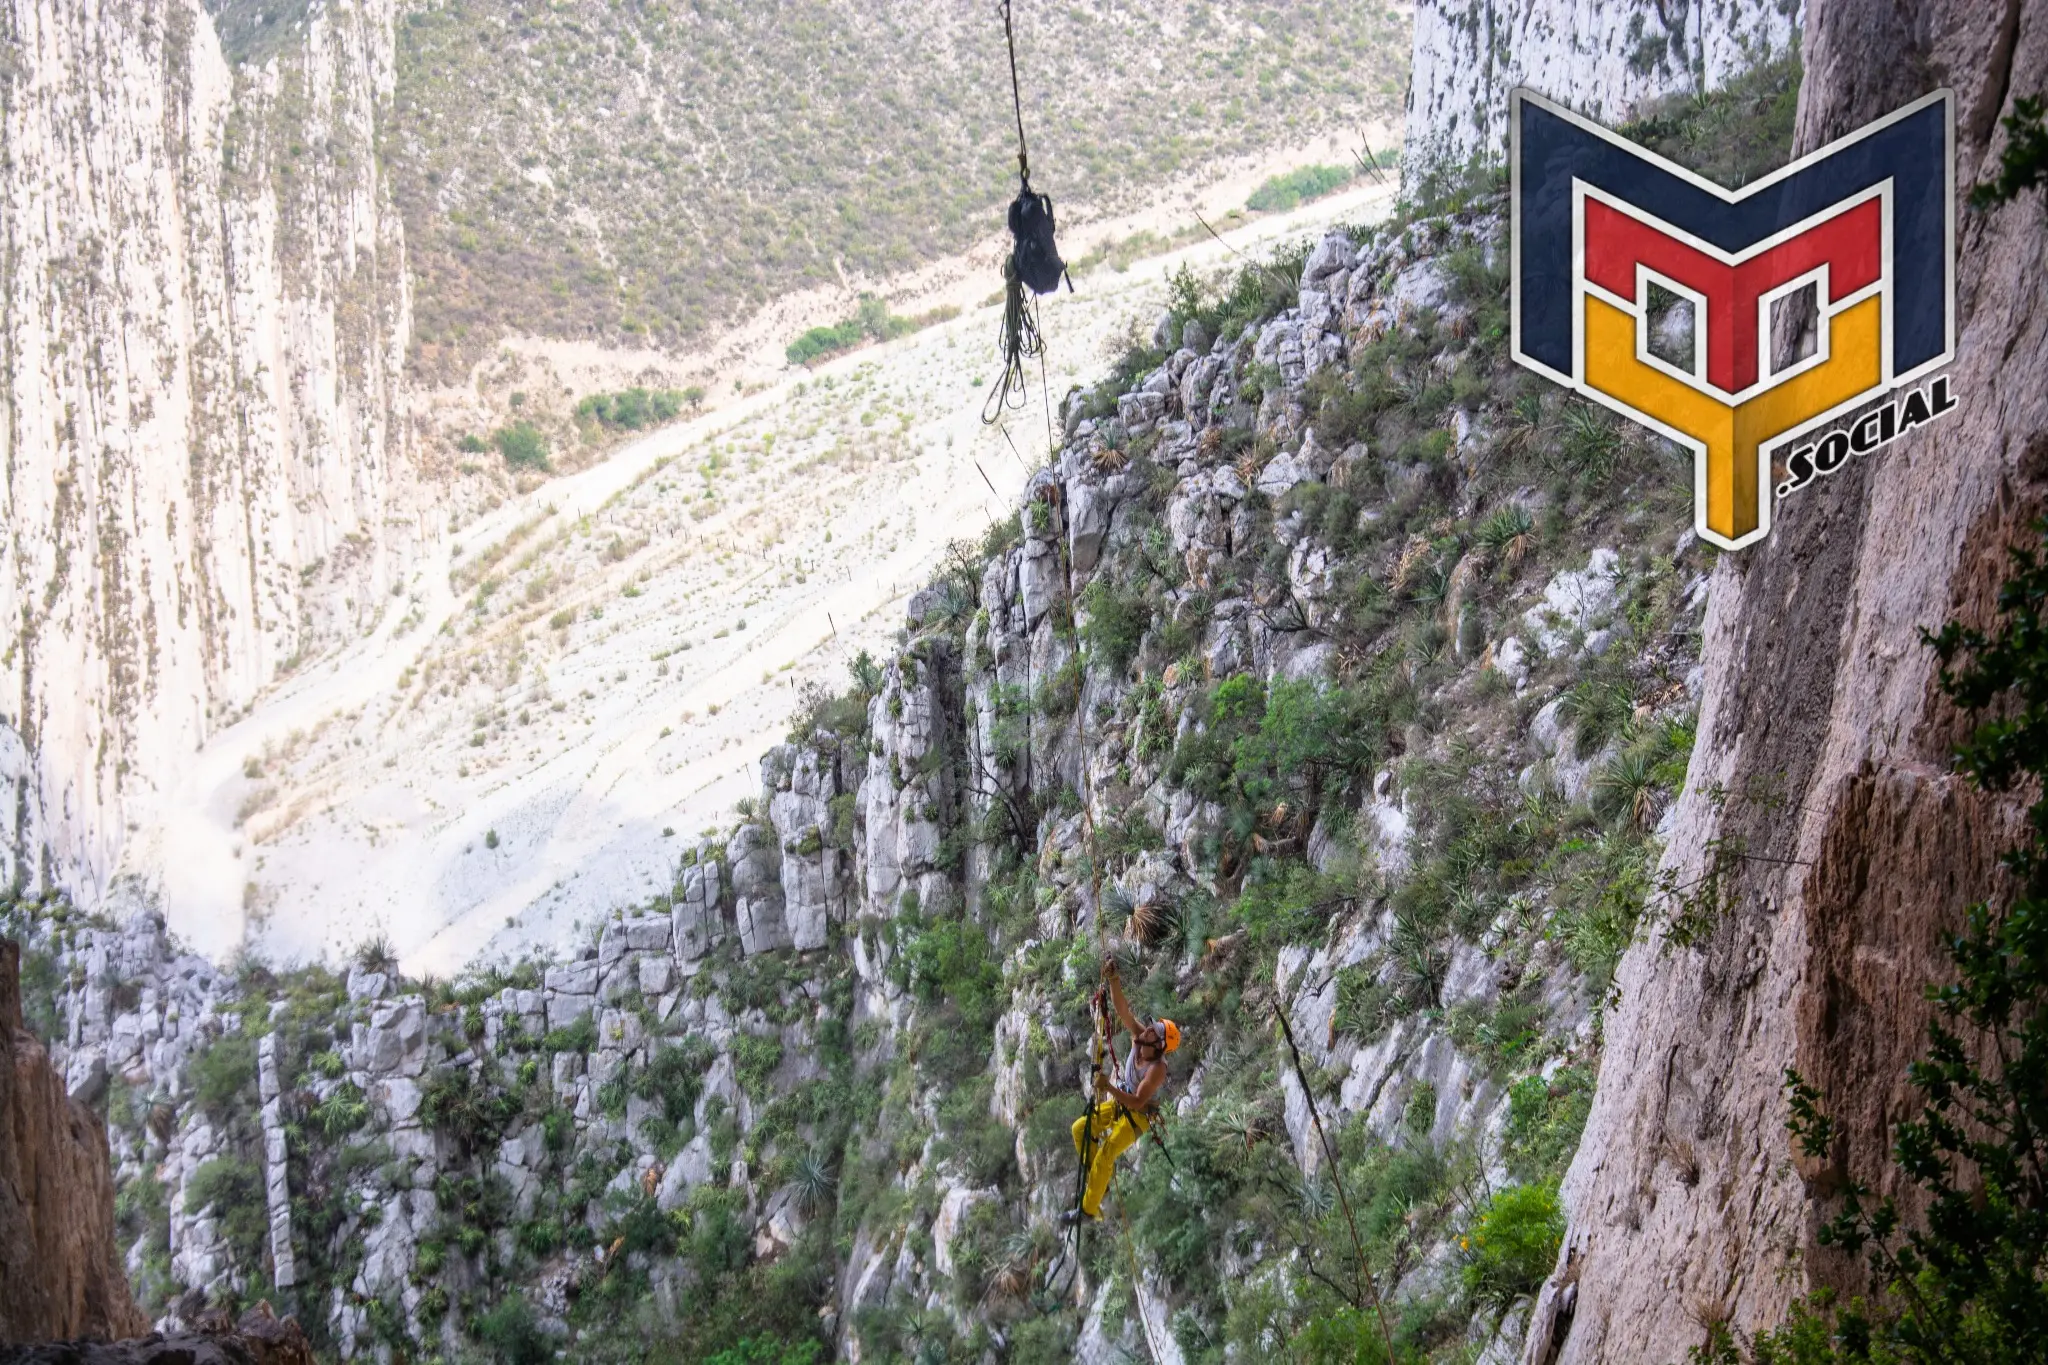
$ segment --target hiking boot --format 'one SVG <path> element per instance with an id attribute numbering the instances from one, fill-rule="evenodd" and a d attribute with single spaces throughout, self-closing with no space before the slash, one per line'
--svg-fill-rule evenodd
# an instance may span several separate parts
<path id="1" fill-rule="evenodd" d="M 1077 1208 L 1064 1211 L 1058 1218 L 1057 1225 L 1062 1228 L 1068 1228 L 1077 1226 L 1085 1222 L 1098 1221 L 1095 1216 L 1088 1215 L 1081 1210 Z"/>

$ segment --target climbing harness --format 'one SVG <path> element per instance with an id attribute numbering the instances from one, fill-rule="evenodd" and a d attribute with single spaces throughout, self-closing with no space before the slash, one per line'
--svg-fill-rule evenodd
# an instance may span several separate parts
<path id="1" fill-rule="evenodd" d="M 1004 305 L 999 341 L 1003 370 L 983 409 L 983 422 L 993 426 L 1006 410 L 1024 406 L 1025 360 L 1038 358 L 1044 380 L 1044 343 L 1038 320 L 1036 302 L 1025 291 L 1039 296 L 1056 291 L 1064 278 L 1071 293 L 1072 285 L 1057 249 L 1055 215 L 1051 197 L 1032 189 L 1021 105 L 1012 16 L 1012 0 L 1000 0 L 1007 49 L 1018 138 L 1019 191 L 1007 210 L 1007 223 L 1014 245 L 1004 264 Z"/>

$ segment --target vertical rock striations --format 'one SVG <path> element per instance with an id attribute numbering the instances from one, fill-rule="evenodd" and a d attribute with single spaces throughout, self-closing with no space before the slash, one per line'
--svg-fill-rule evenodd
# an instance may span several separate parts
<path id="1" fill-rule="evenodd" d="M 1691 948 L 1652 937 L 1623 960 L 1594 1110 L 1565 1188 L 1573 1223 L 1558 1268 L 1535 1313 L 1525 1359 L 1533 1364 L 1674 1358 L 1704 1339 L 1703 1322 L 1727 1321 L 1739 1334 L 1778 1322 L 1791 1298 L 1818 1284 L 1854 1285 L 1856 1266 L 1815 1244 L 1819 1198 L 1850 1174 L 1913 1202 L 1888 1176 L 1889 1125 L 1910 1110 L 1905 1065 L 1925 1047 L 1924 982 L 1948 975 L 1943 939 L 1969 902 L 1988 892 L 2014 816 L 1949 771 L 1961 722 L 1941 696 L 1921 633 L 1955 617 L 1985 624 L 2015 545 L 2041 511 L 2048 458 L 2048 324 L 2038 279 L 2048 237 L 2038 193 L 1986 213 L 1959 207 L 1957 412 L 1786 501 L 1769 542 L 1719 563 L 1706 628 L 1707 676 L 1696 751 L 1665 867 L 1681 887 L 1722 865 L 1733 907 Z M 1911 16 L 1879 0 L 1819 0 L 1808 13 L 1797 147 L 1812 150 L 1942 84 L 1956 90 L 1959 195 L 1994 172 L 2006 139 L 1997 122 L 2048 70 L 2048 4 L 2022 0 L 1991 6 L 1944 0 Z M 1847 1139 L 1830 1166 L 1794 1161 L 1780 1083 L 1790 1065 L 1825 1090 Z"/>
<path id="2" fill-rule="evenodd" d="M 162 800 L 179 762 L 302 654 L 359 635 L 376 621 L 431 514 L 414 486 L 398 387 L 410 321 L 402 233 L 377 157 L 393 91 L 392 0 L 326 0 L 229 52 L 197 0 L 144 0 L 113 15 L 68 0 L 4 0 L 0 11 L 0 467 L 0 882 L 57 883 L 95 904 L 122 862 L 124 834 Z"/>
<path id="3" fill-rule="evenodd" d="M 41 1042 L 24 1027 L 19 982 L 20 948 L 13 940 L 0 939 L 0 1344 L 56 1338 L 104 1338 L 141 1333 L 146 1324 L 132 1302 L 114 1238 L 113 1211 L 114 1187 L 104 1126 L 88 1107 L 69 1097 Z"/>
<path id="4" fill-rule="evenodd" d="M 1510 92 L 1523 83 L 1594 118 L 1617 122 L 1645 100 L 1676 92 L 1717 88 L 1748 67 L 1797 43 L 1801 0 L 1702 0 L 1694 4 L 1651 4 L 1638 0 L 1592 0 L 1570 5 L 1546 2 L 1513 4 L 1505 0 L 1435 1 L 1417 5 L 1403 158 L 1404 176 L 1459 167 L 1476 155 L 1504 156 Z"/>

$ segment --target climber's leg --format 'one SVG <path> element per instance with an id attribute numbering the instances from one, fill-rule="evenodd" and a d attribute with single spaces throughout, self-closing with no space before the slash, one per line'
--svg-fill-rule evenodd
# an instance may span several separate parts
<path id="1" fill-rule="evenodd" d="M 1090 1217 L 1100 1217 L 1101 1205 L 1111 1179 L 1117 1158 L 1145 1132 L 1144 1121 L 1127 1115 L 1117 1118 L 1104 1137 L 1100 1139 L 1090 1168 L 1082 1203 L 1082 1211 Z M 1101 1107 L 1114 1113 L 1114 1105 L 1105 1105 Z"/>

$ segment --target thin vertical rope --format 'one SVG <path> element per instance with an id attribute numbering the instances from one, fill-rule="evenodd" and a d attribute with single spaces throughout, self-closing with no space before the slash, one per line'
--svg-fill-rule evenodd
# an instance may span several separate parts
<path id="1" fill-rule="evenodd" d="M 1001 0 L 1000 6 L 1003 20 L 1012 86 L 1013 102 L 1018 138 L 1018 161 L 1020 176 L 1028 186 L 1029 177 L 1028 158 L 1024 128 L 1021 112 L 1021 98 L 1016 59 L 1011 0 Z"/>
<path id="2" fill-rule="evenodd" d="M 1370 1293 L 1372 1306 L 1384 1340 L 1390 1365 L 1396 1357 L 1383 1306 L 1366 1257 L 1344 1186 L 1341 1170 L 1321 1120 L 1283 1007 L 1276 998 L 1274 1010 L 1290 1054 L 1297 1079 L 1301 1086 L 1316 1131 L 1325 1155 L 1331 1166 L 1331 1175 L 1348 1224 L 1358 1262 L 1360 1277 Z"/>

